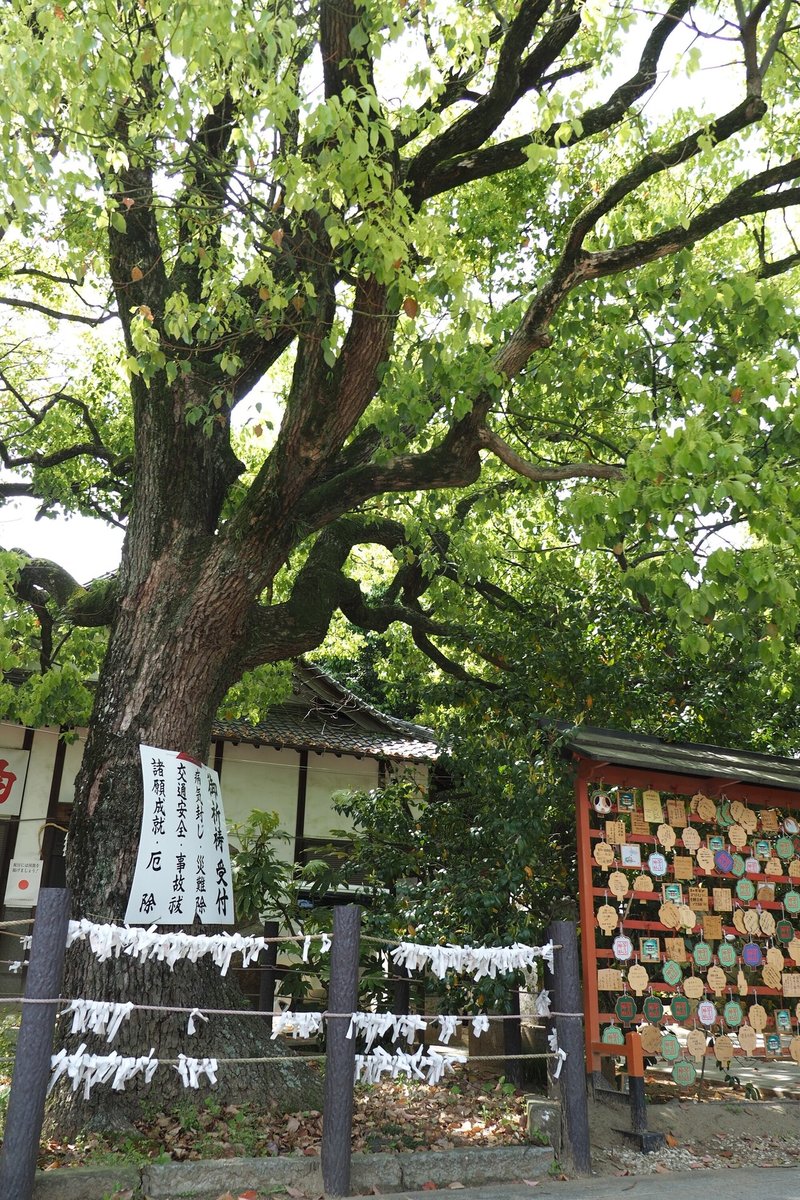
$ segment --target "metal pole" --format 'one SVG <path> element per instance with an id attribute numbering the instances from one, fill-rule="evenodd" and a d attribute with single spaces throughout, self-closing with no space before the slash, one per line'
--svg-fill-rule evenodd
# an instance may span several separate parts
<path id="1" fill-rule="evenodd" d="M 591 1165 L 586 1068 L 584 1057 L 583 1021 L 579 1016 L 564 1016 L 552 1017 L 552 1025 L 555 1029 L 559 1048 L 565 1051 L 567 1056 L 562 1065 L 559 1079 L 562 1139 L 562 1155 L 576 1175 L 591 1174 Z M 547 938 L 560 948 L 554 951 L 554 968 L 545 967 L 545 986 L 551 991 L 553 1013 L 578 1014 L 583 1013 L 576 927 L 574 922 L 556 919 L 547 927 Z"/>
<path id="2" fill-rule="evenodd" d="M 347 1018 L 331 1018 L 327 1026 L 325 1087 L 321 1154 L 323 1182 L 326 1196 L 346 1196 L 350 1194 L 352 1125 L 354 1103 L 355 1039 L 347 1039 L 348 1022 Z M 361 910 L 356 904 L 334 908 L 328 1009 L 334 1013 L 350 1014 L 357 1006 Z"/>
<path id="3" fill-rule="evenodd" d="M 259 1011 L 271 1014 L 265 1021 L 266 1028 L 271 1032 L 273 1025 L 274 998 L 276 983 L 276 971 L 278 944 L 273 941 L 268 944 L 265 951 L 265 965 L 259 976 L 259 1000 L 258 1005 Z M 264 929 L 263 936 L 268 939 L 277 938 L 279 933 L 279 924 L 274 921 L 264 922 Z"/>
<path id="4" fill-rule="evenodd" d="M 0 1195 L 5 1200 L 31 1200 L 33 1190 L 50 1068 L 57 1004 L 25 1005 L 26 1000 L 58 998 L 62 986 L 71 897 L 69 889 L 42 888 L 40 892 L 35 918 L 23 1006 L 0 1163 Z"/>

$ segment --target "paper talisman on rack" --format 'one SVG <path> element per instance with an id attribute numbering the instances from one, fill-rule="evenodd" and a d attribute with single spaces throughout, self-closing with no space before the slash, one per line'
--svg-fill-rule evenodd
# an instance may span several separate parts
<path id="1" fill-rule="evenodd" d="M 741 997 L 746 997 L 748 993 L 748 987 L 746 978 L 743 971 L 740 966 L 737 975 L 737 988 L 738 992 Z"/>
<path id="2" fill-rule="evenodd" d="M 641 996 L 647 988 L 649 984 L 649 977 L 647 971 L 640 964 L 636 964 L 628 970 L 628 984 L 637 996 Z"/>
<path id="3" fill-rule="evenodd" d="M 775 946 L 771 946 L 766 950 L 765 960 L 768 965 L 781 972 L 784 967 L 784 956 L 782 950 Z"/>
<path id="4" fill-rule="evenodd" d="M 712 891 L 713 907 L 715 911 L 719 913 L 726 912 L 731 912 L 733 907 L 732 893 L 729 888 L 715 887 Z"/>
<path id="5" fill-rule="evenodd" d="M 752 835 L 757 830 L 758 824 L 758 817 L 755 811 L 749 808 L 745 807 L 739 818 L 739 822 L 746 831 L 748 835 Z"/>
<path id="6" fill-rule="evenodd" d="M 707 1046 L 707 1037 L 700 1029 L 693 1029 L 688 1035 L 686 1044 L 687 1050 L 691 1057 L 697 1060 L 702 1059 L 705 1054 Z"/>
<path id="7" fill-rule="evenodd" d="M 737 1037 L 742 1052 L 747 1056 L 751 1056 L 757 1045 L 757 1034 L 755 1029 L 750 1024 L 740 1026 Z"/>
<path id="8" fill-rule="evenodd" d="M 676 840 L 676 833 L 674 829 L 671 825 L 665 823 L 658 826 L 656 833 L 657 840 L 668 851 L 674 847 Z"/>
<path id="9" fill-rule="evenodd" d="M 685 994 L 691 999 L 699 1000 L 703 996 L 705 989 L 704 981 L 698 976 L 691 975 L 686 977 L 683 982 L 683 989 Z"/>
<path id="10" fill-rule="evenodd" d="M 599 926 L 605 933 L 610 934 L 617 926 L 619 922 L 619 915 L 616 909 L 609 905 L 604 903 L 598 910 L 596 916 L 597 922 Z"/>
<path id="11" fill-rule="evenodd" d="M 749 935 L 757 935 L 760 931 L 760 916 L 756 909 L 747 909 L 744 913 L 744 918 L 743 918 L 745 930 Z"/>
<path id="12" fill-rule="evenodd" d="M 696 858 L 697 866 L 707 873 L 713 871 L 715 867 L 715 854 L 706 846 L 701 846 L 697 852 Z"/>
<path id="13" fill-rule="evenodd" d="M 791 879 L 800 879 L 800 859 L 794 858 L 789 863 L 787 869 L 787 873 Z"/>
<path id="14" fill-rule="evenodd" d="M 687 825 L 686 807 L 683 800 L 673 799 L 669 799 L 666 804 L 667 814 L 667 819 L 670 825 L 676 828 L 683 828 Z"/>
<path id="15" fill-rule="evenodd" d="M 747 835 L 746 830 L 735 824 L 728 829 L 728 840 L 732 846 L 736 846 L 736 850 L 741 850 L 741 847 L 747 845 Z"/>
<path id="16" fill-rule="evenodd" d="M 619 871 L 613 871 L 609 876 L 607 882 L 608 890 L 620 900 L 628 893 L 628 881 L 626 875 Z"/>
<path id="17" fill-rule="evenodd" d="M 786 997 L 800 997 L 800 973 L 796 973 L 784 971 L 782 974 L 781 983 L 782 994 Z"/>
<path id="18" fill-rule="evenodd" d="M 776 924 L 774 916 L 768 910 L 763 910 L 759 915 L 759 926 L 762 933 L 768 937 L 772 937 L 776 931 Z"/>
<path id="19" fill-rule="evenodd" d="M 688 887 L 688 905 L 696 912 L 704 913 L 709 911 L 709 896 L 708 891 L 704 886 Z"/>
<path id="20" fill-rule="evenodd" d="M 760 946 L 754 942 L 748 942 L 743 946 L 741 955 L 744 965 L 751 969 L 756 969 L 762 966 L 763 960 L 763 954 Z"/>
<path id="21" fill-rule="evenodd" d="M 601 1037 L 603 1043 L 608 1044 L 623 1045 L 625 1041 L 625 1036 L 623 1030 L 617 1025 L 608 1025 L 604 1030 Z"/>
<path id="22" fill-rule="evenodd" d="M 715 965 L 709 968 L 706 978 L 708 986 L 717 997 L 722 996 L 728 985 L 725 973 L 721 967 Z"/>
<path id="23" fill-rule="evenodd" d="M 652 893 L 653 889 L 653 882 L 649 875 L 641 874 L 635 877 L 632 884 L 632 890 L 636 892 Z"/>
<path id="24" fill-rule="evenodd" d="M 611 845 L 604 841 L 600 841 L 594 846 L 593 856 L 598 866 L 604 869 L 608 869 L 614 863 L 615 857 L 614 851 Z"/>
<path id="25" fill-rule="evenodd" d="M 765 1008 L 761 1005 L 757 1003 L 750 1006 L 748 1013 L 748 1017 L 749 1025 L 758 1033 L 762 1032 L 766 1027 L 768 1022 L 768 1016 Z"/>
<path id="26" fill-rule="evenodd" d="M 701 844 L 701 840 L 700 835 L 697 830 L 688 825 L 683 831 L 682 840 L 684 848 L 694 853 L 698 850 Z"/>
<path id="27" fill-rule="evenodd" d="M 641 869 L 641 846 L 637 843 L 627 843 L 620 845 L 620 862 L 623 867 Z"/>
<path id="28" fill-rule="evenodd" d="M 686 881 L 694 879 L 694 863 L 692 858 L 685 856 L 675 856 L 673 860 L 673 876 L 676 881 Z"/>
<path id="29" fill-rule="evenodd" d="M 687 962 L 687 955 L 685 943 L 683 937 L 674 937 L 676 938 L 664 937 L 665 954 L 668 960 L 678 964 Z"/>
<path id="30" fill-rule="evenodd" d="M 613 845 L 620 845 L 626 842 L 626 829 L 624 821 L 606 821 L 605 826 L 605 841 Z"/>
<path id="31" fill-rule="evenodd" d="M 800 1065 L 800 1037 L 795 1036 L 790 1042 L 788 1049 L 790 1056 L 796 1064 Z"/>
<path id="32" fill-rule="evenodd" d="M 777 812 L 773 809 L 762 809 L 760 812 L 760 822 L 762 831 L 767 832 L 778 832 L 779 825 Z"/>
<path id="33" fill-rule="evenodd" d="M 698 792 L 697 809 L 696 807 L 697 814 L 704 823 L 713 823 L 716 819 L 716 804 L 708 797 Z"/>
<path id="34" fill-rule="evenodd" d="M 764 866 L 764 874 L 770 876 L 779 876 L 783 874 L 783 866 L 779 858 L 772 856 L 766 862 Z"/>
<path id="35" fill-rule="evenodd" d="M 703 937 L 709 941 L 720 941 L 723 937 L 723 930 L 721 918 L 716 915 L 705 913 L 702 916 Z"/>
<path id="36" fill-rule="evenodd" d="M 678 906 L 670 901 L 668 901 L 660 906 L 658 915 L 660 923 L 668 929 L 677 930 L 681 925 Z"/>
<path id="37" fill-rule="evenodd" d="M 787 953 L 792 960 L 798 965 L 800 965 L 800 940 L 795 935 L 794 939 L 787 943 Z"/>
<path id="38" fill-rule="evenodd" d="M 625 934 L 621 934 L 613 940 L 612 951 L 616 960 L 621 961 L 628 961 L 633 955 L 633 945 L 630 939 Z"/>
<path id="39" fill-rule="evenodd" d="M 663 1033 L 661 1037 L 661 1055 L 669 1062 L 673 1062 L 681 1057 L 681 1046 L 676 1036 L 671 1033 Z"/>
<path id="40" fill-rule="evenodd" d="M 635 811 L 630 813 L 631 829 L 631 836 L 644 836 L 649 835 L 650 831 L 649 824 L 641 812 Z"/>
<path id="41" fill-rule="evenodd" d="M 597 973 L 597 985 L 599 991 L 623 991 L 623 976 L 621 970 L 610 968 L 600 968 Z"/>
<path id="42" fill-rule="evenodd" d="M 762 978 L 766 987 L 775 990 L 781 990 L 782 972 L 778 970 L 766 963 L 762 971 Z"/>
<path id="43" fill-rule="evenodd" d="M 650 824 L 659 824 L 663 822 L 664 818 L 663 810 L 660 793 L 652 789 L 646 789 L 642 794 L 643 815 L 646 821 Z"/>
<path id="44" fill-rule="evenodd" d="M 642 1047 L 645 1054 L 650 1055 L 656 1055 L 660 1053 L 661 1047 L 661 1032 L 656 1025 L 647 1024 L 639 1028 L 639 1034 Z"/>
<path id="45" fill-rule="evenodd" d="M 731 1039 L 727 1034 L 723 1034 L 716 1037 L 714 1043 L 714 1054 L 718 1061 L 725 1067 L 730 1063 L 734 1056 L 734 1047 Z"/>

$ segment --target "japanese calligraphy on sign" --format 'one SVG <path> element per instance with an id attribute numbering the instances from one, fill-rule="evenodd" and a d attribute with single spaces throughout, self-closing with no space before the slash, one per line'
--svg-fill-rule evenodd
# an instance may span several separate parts
<path id="1" fill-rule="evenodd" d="M 215 772 L 176 752 L 140 745 L 144 792 L 142 824 L 136 867 L 125 919 L 128 924 L 190 925 L 197 918 L 205 924 L 233 924 L 234 916 L 229 849 L 218 776 Z"/>

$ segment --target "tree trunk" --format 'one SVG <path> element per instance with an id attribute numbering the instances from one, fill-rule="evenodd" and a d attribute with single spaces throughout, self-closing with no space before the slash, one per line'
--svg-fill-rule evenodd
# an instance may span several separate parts
<path id="1" fill-rule="evenodd" d="M 102 921 L 123 921 L 139 844 L 143 798 L 139 745 L 144 743 L 206 759 L 215 712 L 236 671 L 234 650 L 251 597 L 239 578 L 220 578 L 212 547 L 188 549 L 169 545 L 166 554 L 152 562 L 137 588 L 122 599 L 99 683 L 93 717 L 79 776 L 67 855 L 68 881 L 73 890 L 73 917 Z M 180 1007 L 240 1009 L 246 1004 L 236 984 L 208 964 L 178 963 L 172 972 L 162 964 L 133 962 L 126 958 L 99 964 L 84 944 L 77 944 L 68 955 L 64 996 Z M 157 1058 L 175 1059 L 180 1052 L 195 1057 L 237 1058 L 287 1054 L 287 1049 L 270 1041 L 263 1019 L 251 1017 L 210 1018 L 193 1037 L 186 1036 L 187 1014 L 134 1013 L 112 1046 L 89 1037 L 65 1039 L 72 1050 L 83 1039 L 90 1052 L 146 1055 L 152 1046 Z M 217 1093 L 224 1102 L 275 1101 L 283 1107 L 319 1107 L 321 1097 L 319 1073 L 299 1059 L 297 1064 L 220 1066 Z M 147 1093 L 161 1105 L 177 1098 L 183 1088 L 177 1072 L 161 1067 L 149 1090 L 134 1081 L 121 1093 L 112 1093 L 107 1085 L 95 1088 L 87 1101 L 62 1086 L 55 1094 L 51 1115 L 63 1134 L 87 1125 L 114 1125 L 134 1115 Z M 208 581 L 217 571 L 217 585 Z"/>

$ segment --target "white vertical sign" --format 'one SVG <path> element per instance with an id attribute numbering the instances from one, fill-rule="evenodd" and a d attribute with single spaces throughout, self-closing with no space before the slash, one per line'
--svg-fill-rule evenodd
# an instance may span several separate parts
<path id="1" fill-rule="evenodd" d="M 142 824 L 137 861 L 125 921 L 130 924 L 191 925 L 196 917 L 205 924 L 233 924 L 234 916 L 229 849 L 218 776 L 214 771 L 182 754 L 142 745 L 140 749 L 144 789 Z"/>

